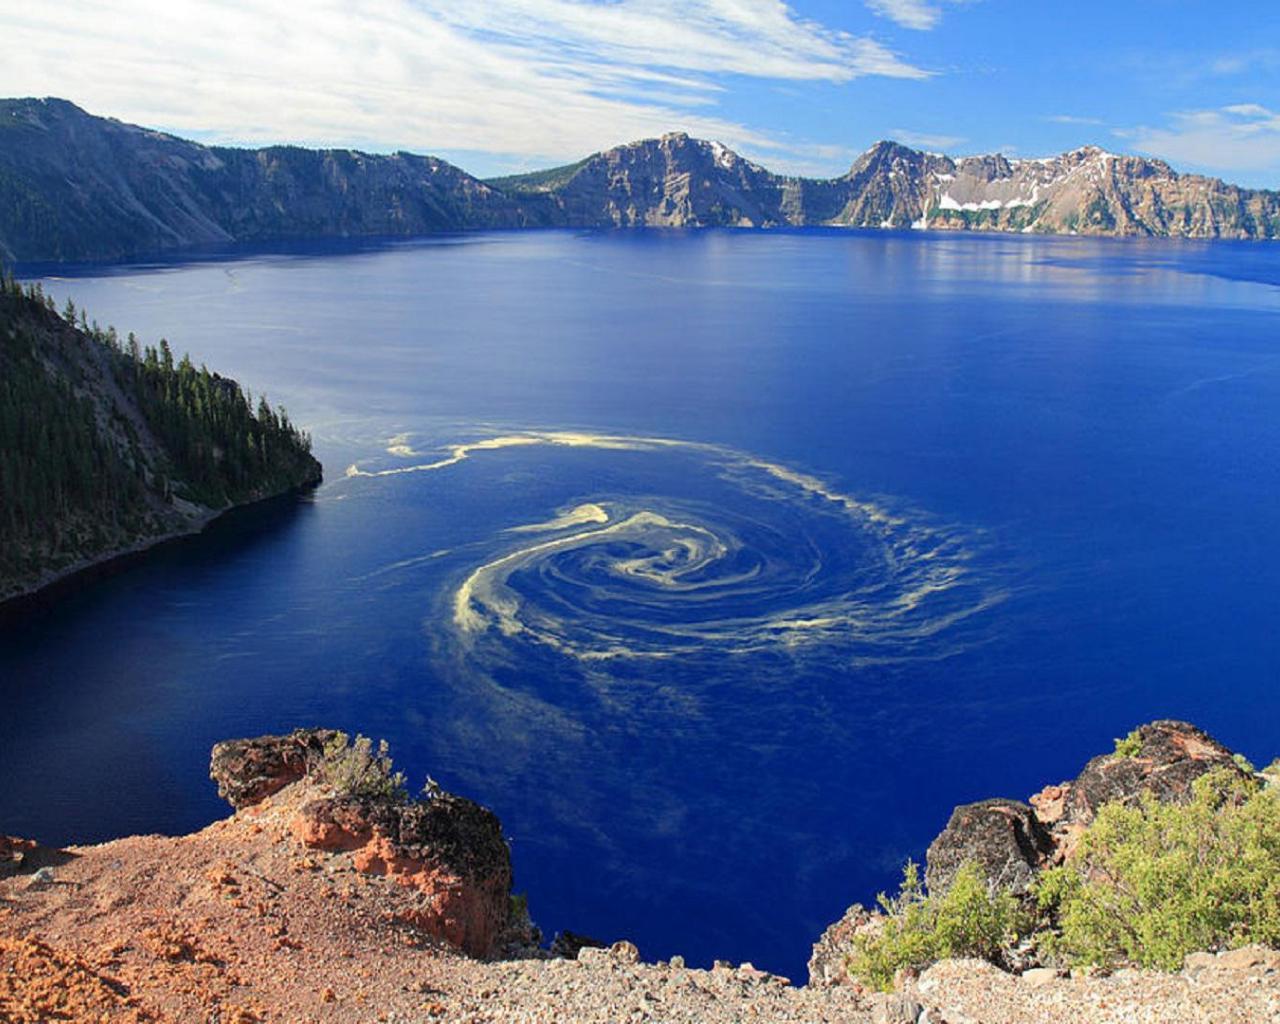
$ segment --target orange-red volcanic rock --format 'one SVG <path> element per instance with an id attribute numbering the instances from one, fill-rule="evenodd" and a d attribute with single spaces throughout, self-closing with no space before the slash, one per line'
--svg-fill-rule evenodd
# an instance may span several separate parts
<path id="1" fill-rule="evenodd" d="M 129 1024 L 160 1022 L 163 1018 L 140 1006 L 123 984 L 78 954 L 58 949 L 30 935 L 15 938 L 0 935 L 0 1020 L 12 1024 L 44 1024 L 51 1021 L 108 1021 Z"/>
<path id="2" fill-rule="evenodd" d="M 290 830 L 295 839 L 309 848 L 329 852 L 352 851 L 364 845 L 372 838 L 372 827 L 358 801 L 333 798 L 321 798 L 306 803 L 291 823 Z"/>

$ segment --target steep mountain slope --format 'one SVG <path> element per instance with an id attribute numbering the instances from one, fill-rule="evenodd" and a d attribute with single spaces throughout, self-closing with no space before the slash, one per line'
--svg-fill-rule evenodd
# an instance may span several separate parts
<path id="1" fill-rule="evenodd" d="M 25 289 L 6 279 L 0 282 L 0 601 L 38 587 L 72 571 L 171 536 L 195 532 L 222 510 L 318 483 L 322 469 L 310 453 L 310 441 L 264 401 L 253 411 L 237 383 L 182 360 L 175 363 L 167 343 L 140 352 L 132 338 L 123 347 L 114 332 L 76 327 L 74 306 L 59 317 L 35 289 Z"/>
<path id="2" fill-rule="evenodd" d="M 1280 192 L 1243 189 L 1212 178 L 1179 174 L 1162 161 L 1115 155 L 1090 146 L 1044 160 L 1014 160 L 999 154 L 954 159 L 888 142 L 876 143 L 839 178 L 810 179 L 778 175 L 718 144 L 674 133 L 609 149 L 567 166 L 483 182 L 432 157 L 279 147 L 254 150 L 206 146 L 89 114 L 64 100 L 0 100 L 0 259 L 27 261 L 113 258 L 237 241 L 357 236 L 412 236 L 441 231 L 529 227 L 760 227 L 816 225 L 1247 239 L 1280 238 Z"/>
<path id="3" fill-rule="evenodd" d="M 574 227 L 772 226 L 792 222 L 783 208 L 791 180 L 779 177 L 719 144 L 693 139 L 683 133 L 670 133 L 656 140 L 640 141 L 598 153 L 577 164 L 544 172 L 495 180 L 490 183 L 534 209 L 542 209 L 542 219 Z"/>
<path id="4" fill-rule="evenodd" d="M 1164 162 L 1111 154 L 1090 146 L 1049 159 L 1013 160 L 999 154 L 958 159 L 914 150 L 893 142 L 880 142 L 859 157 L 846 175 L 833 179 L 808 179 L 776 175 L 721 146 L 676 133 L 611 149 L 562 169 L 494 180 L 489 183 L 528 204 L 543 203 L 540 220 L 578 227 L 633 226 L 663 227 L 825 225 L 873 228 L 955 229 L 1108 235 L 1252 238 L 1280 238 L 1280 193 L 1243 189 L 1201 176 L 1177 174 Z"/>
<path id="5" fill-rule="evenodd" d="M 524 218 L 510 199 L 442 160 L 400 153 L 381 157 L 353 151 L 273 147 L 257 150 L 209 147 L 87 113 L 65 100 L 0 100 L 0 256 L 20 260 L 98 259 L 229 242 L 325 236 L 415 235 L 437 231 L 522 226 Z"/>
<path id="6" fill-rule="evenodd" d="M 1198 175 L 1180 175 L 1162 161 L 1113 154 L 1088 146 L 1049 159 L 1012 160 L 1000 154 L 953 159 L 882 141 L 860 157 L 844 180 L 849 186 L 849 201 L 834 222 L 852 225 L 1036 232 L 1212 238 L 1280 238 L 1280 192 L 1244 189 Z"/>

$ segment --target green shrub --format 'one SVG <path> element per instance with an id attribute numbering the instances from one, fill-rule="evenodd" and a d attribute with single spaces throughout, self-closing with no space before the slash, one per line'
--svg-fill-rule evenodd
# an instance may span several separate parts
<path id="1" fill-rule="evenodd" d="M 1043 947 L 1078 965 L 1116 966 L 1121 962 L 1176 971 L 1188 952 L 1238 947 L 1252 942 L 1280 945 L 1280 792 L 1241 778 L 1229 769 L 1219 769 L 1196 780 L 1189 804 L 1162 804 L 1148 793 L 1139 806 L 1104 805 L 1065 865 L 1044 872 L 1036 888 L 1038 902 L 1057 919 L 1058 931 L 1047 936 Z"/>
<path id="2" fill-rule="evenodd" d="M 333 789 L 338 796 L 378 801 L 403 802 L 407 797 L 404 773 L 394 772 L 387 742 L 380 740 L 375 751 L 372 739 L 358 734 L 353 743 L 346 733 L 339 732 L 326 745 L 319 773 L 322 782 Z"/>
<path id="3" fill-rule="evenodd" d="M 1251 775 L 1257 774 L 1257 769 L 1249 759 L 1244 755 L 1240 753 L 1234 753 L 1232 756 L 1233 763 L 1244 772 Z"/>
<path id="4" fill-rule="evenodd" d="M 1139 731 L 1135 728 L 1125 738 L 1115 738 L 1115 755 L 1126 758 L 1135 757 L 1141 752 L 1142 742 Z"/>
<path id="5" fill-rule="evenodd" d="M 895 972 L 904 967 L 922 968 L 937 960 L 955 956 L 973 956 L 999 962 L 1003 949 L 1015 939 L 1026 923 L 1022 919 L 1016 898 L 1006 890 L 991 894 L 986 878 L 974 863 L 964 863 L 946 892 L 926 894 L 920 881 L 918 865 L 910 861 L 905 865 L 899 894 L 892 898 L 881 892 L 877 900 L 886 916 L 879 933 L 856 936 L 848 967 L 851 974 L 868 986 L 884 990 L 891 989 Z"/>

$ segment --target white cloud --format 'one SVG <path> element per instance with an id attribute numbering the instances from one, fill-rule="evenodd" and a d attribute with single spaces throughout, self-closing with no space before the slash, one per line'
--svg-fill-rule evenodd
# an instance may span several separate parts
<path id="1" fill-rule="evenodd" d="M 1047 120 L 1054 123 L 1074 125 L 1098 126 L 1104 124 L 1101 119 L 1090 117 L 1060 114 L 1047 117 Z"/>
<path id="2" fill-rule="evenodd" d="M 937 133 L 919 132 L 898 128 L 894 128 L 891 134 L 895 140 L 915 148 L 936 151 L 946 151 L 952 149 L 966 141 L 965 137 Z"/>
<path id="3" fill-rule="evenodd" d="M 1208 64 L 1206 69 L 1210 75 L 1231 76 L 1244 74 L 1254 70 L 1272 71 L 1280 67 L 1280 50 L 1273 48 L 1265 48 L 1249 51 L 1236 51 L 1213 58 Z"/>
<path id="4" fill-rule="evenodd" d="M 1171 125 L 1163 128 L 1144 127 L 1115 133 L 1127 139 L 1136 150 L 1174 162 L 1225 173 L 1268 171 L 1280 172 L 1280 113 L 1256 103 L 1239 103 L 1216 109 L 1181 112 L 1173 116 Z"/>
<path id="5" fill-rule="evenodd" d="M 93 0 L 60 0 L 7 13 L 0 95 L 60 95 L 94 111 L 217 141 L 303 143 L 490 153 L 534 159 L 576 157 L 619 141 L 681 128 L 751 152 L 789 150 L 788 144 L 715 112 L 725 76 L 840 83 L 868 75 L 921 79 L 927 75 L 878 42 L 801 18 L 782 0 L 520 0 L 316 0 L 306 5 L 260 4 L 250 0 L 121 0 L 106 6 Z"/>
<path id="6" fill-rule="evenodd" d="M 941 21 L 943 14 L 941 3 L 946 2 L 957 4 L 969 2 L 971 0 L 936 0 L 932 2 L 925 0 L 865 0 L 866 5 L 873 13 L 891 20 L 904 27 L 921 31 L 931 30 Z"/>

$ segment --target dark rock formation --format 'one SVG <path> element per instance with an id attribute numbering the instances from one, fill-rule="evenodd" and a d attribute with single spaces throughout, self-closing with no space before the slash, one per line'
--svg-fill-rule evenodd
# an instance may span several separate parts
<path id="1" fill-rule="evenodd" d="M 1052 848 L 1050 839 L 1029 805 L 1006 799 L 991 799 L 957 807 L 944 830 L 927 849 L 925 878 L 927 888 L 935 893 L 945 891 L 965 862 L 973 862 L 981 869 L 993 889 L 1007 889 L 1021 896 L 1027 892 L 1038 868 L 1050 855 Z"/>
<path id="2" fill-rule="evenodd" d="M 416 909 L 401 913 L 400 919 L 476 957 L 489 957 L 499 950 L 510 922 L 512 877 L 509 854 L 495 815 L 456 796 L 436 813 L 436 827 L 448 835 L 440 849 L 429 845 L 407 846 L 376 830 L 368 844 L 355 852 L 353 863 L 358 871 L 387 876 L 421 894 Z M 479 828 L 479 817 L 486 817 L 490 828 L 485 833 Z M 477 842 L 475 847 L 461 846 L 464 835 Z"/>
<path id="3" fill-rule="evenodd" d="M 1054 860 L 1061 861 L 1070 853 L 1083 830 L 1093 821 L 1100 807 L 1108 802 L 1135 803 L 1146 793 L 1150 793 L 1163 803 L 1188 800 L 1195 780 L 1213 769 L 1222 768 L 1245 774 L 1235 762 L 1231 751 L 1206 733 L 1185 721 L 1161 720 L 1140 727 L 1134 732 L 1139 746 L 1131 753 L 1109 753 L 1092 758 L 1075 780 L 1048 787 L 1031 798 L 1037 818 L 1052 834 Z"/>
<path id="4" fill-rule="evenodd" d="M 558 932 L 550 945 L 549 952 L 553 956 L 575 961 L 583 948 L 593 948 L 602 949 L 606 947 L 606 943 L 588 936 L 567 930 Z"/>
<path id="5" fill-rule="evenodd" d="M 252 739 L 224 741 L 214 745 L 211 754 L 210 777 L 218 785 L 218 794 L 238 810 L 255 804 L 302 778 L 323 755 L 325 747 L 337 734 L 334 730 L 314 729 L 300 729 L 283 736 L 265 736 Z"/>
<path id="6" fill-rule="evenodd" d="M 1113 802 L 1133 803 L 1148 791 L 1164 803 L 1190 799 L 1192 782 L 1215 767 L 1240 771 L 1230 750 L 1203 731 L 1185 722 L 1160 720 L 1136 729 L 1139 749 L 1127 756 L 1114 753 L 1093 758 L 1067 790 L 1065 819 L 1089 823 L 1103 804 Z"/>

